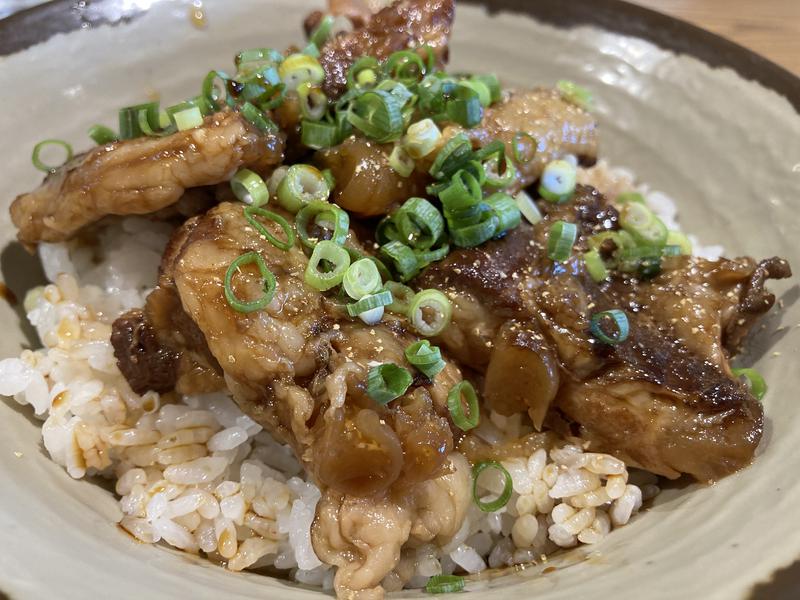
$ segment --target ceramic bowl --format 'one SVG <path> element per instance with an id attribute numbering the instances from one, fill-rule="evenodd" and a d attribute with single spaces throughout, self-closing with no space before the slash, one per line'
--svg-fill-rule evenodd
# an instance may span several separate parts
<path id="1" fill-rule="evenodd" d="M 736 46 L 681 23 L 613 0 L 513 2 L 460 3 L 451 51 L 453 68 L 497 72 L 507 85 L 530 86 L 570 79 L 593 90 L 601 127 L 601 155 L 611 163 L 631 169 L 643 181 L 677 199 L 683 228 L 709 244 L 723 244 L 731 255 L 783 256 L 800 269 L 800 114 L 800 83 L 786 72 Z M 180 1 L 107 0 L 87 3 L 55 2 L 0 23 L 0 93 L 2 100 L 0 162 L 0 259 L 3 280 L 19 297 L 42 275 L 35 262 L 16 245 L 6 208 L 15 195 L 39 184 L 40 176 L 30 165 L 30 148 L 42 138 L 62 138 L 82 147 L 88 126 L 96 122 L 114 123 L 116 107 L 140 102 L 157 89 L 162 98 L 175 100 L 194 93 L 209 67 L 225 68 L 237 49 L 256 46 L 285 47 L 301 38 L 301 17 L 321 3 L 302 0 L 205 1 L 206 27 L 200 30 L 191 23 L 188 4 Z M 800 342 L 798 286 L 793 280 L 771 284 L 781 301 L 738 362 L 759 368 L 769 383 L 766 434 L 753 466 L 712 486 L 674 486 L 661 493 L 653 507 L 599 544 L 553 559 L 544 575 L 540 566 L 490 580 L 478 594 L 487 599 L 561 598 L 740 598 L 800 556 L 800 511 L 798 507 L 800 452 L 799 370 L 793 362 Z M 111 492 L 91 482 L 73 480 L 47 457 L 34 418 L 11 400 L 0 402 L 0 534 L 0 589 L 12 598 L 278 598 L 292 600 L 319 598 L 319 592 L 265 576 L 232 573 L 177 551 L 137 543 L 115 526 L 120 514 Z M 0 301 L 0 357 L 11 356 L 35 342 L 21 320 L 21 309 Z M 777 586 L 764 597 L 775 598 L 794 589 Z"/>

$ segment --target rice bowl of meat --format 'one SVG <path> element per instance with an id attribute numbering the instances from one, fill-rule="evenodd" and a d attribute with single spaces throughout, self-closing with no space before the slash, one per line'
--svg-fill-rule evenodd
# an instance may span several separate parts
<path id="1" fill-rule="evenodd" d="M 128 23 L 65 34 L 3 59 L 5 87 L 28 116 L 6 125 L 19 143 L 4 148 L 1 172 L 12 219 L 3 221 L 3 278 L 20 296 L 18 310 L 36 334 L 28 341 L 11 305 L 0 308 L 10 331 L 2 343 L 0 393 L 6 395 L 0 456 L 11 485 L 2 494 L 4 530 L 19 550 L 2 569 L 2 590 L 15 598 L 56 592 L 65 598 L 117 589 L 118 594 L 313 597 L 324 591 L 345 598 L 465 590 L 493 597 L 565 597 L 586 592 L 711 597 L 738 597 L 798 556 L 797 542 L 769 543 L 799 517 L 791 504 L 795 375 L 787 364 L 797 340 L 789 264 L 798 261 L 792 240 L 800 225 L 791 203 L 800 193 L 800 118 L 785 99 L 759 85 L 636 39 L 585 27 L 560 30 L 508 11 L 490 15 L 480 7 L 447 2 L 404 0 L 389 8 L 331 3 L 331 11 L 347 12 L 347 31 L 326 38 L 315 3 L 207 4 L 205 29 L 191 26 L 184 7 L 160 2 Z M 241 100 L 180 125 L 197 106 L 174 104 L 196 94 L 206 72 L 247 49 L 258 49 L 259 68 L 273 66 L 289 93 L 255 115 Z M 374 100 L 406 102 L 384 61 L 408 47 L 432 47 L 422 68 L 456 74 L 451 83 L 462 91 L 442 117 L 419 104 L 394 139 L 371 120 Z M 175 110 L 164 124 L 139 119 L 95 145 L 78 141 L 93 122 L 113 123 L 115 106 L 140 105 L 153 90 Z M 24 151 L 45 137 L 69 140 L 82 153 L 39 183 Z M 80 70 L 37 80 L 33 96 L 10 85 L 38 63 L 57 64 L 78 51 L 100 59 Z M 318 94 L 353 103 L 340 111 L 355 129 L 343 136 L 332 104 L 329 118 L 313 117 Z M 481 202 L 469 205 L 470 161 L 481 163 Z M 291 79 L 313 73 L 316 63 L 325 75 L 314 90 Z M 40 262 L 46 282 L 28 287 L 23 271 Z M 202 89 L 215 102 L 214 79 L 244 94 L 219 70 Z M 301 52 L 303 20 L 321 52 Z M 162 23 L 171 23 L 180 34 L 155 44 Z M 351 69 L 358 54 L 377 54 L 378 60 Z M 247 20 L 255 13 L 280 16 L 273 24 Z M 480 104 L 480 118 L 470 118 L 465 97 Z M 235 73 L 244 81 L 248 60 L 238 59 Z M 295 48 L 276 58 L 261 47 Z M 499 141 L 506 158 L 486 154 Z M 445 154 L 467 156 L 454 168 Z M 75 573 L 91 564 L 92 580 Z M 25 261 L 20 244 L 37 255 Z"/>

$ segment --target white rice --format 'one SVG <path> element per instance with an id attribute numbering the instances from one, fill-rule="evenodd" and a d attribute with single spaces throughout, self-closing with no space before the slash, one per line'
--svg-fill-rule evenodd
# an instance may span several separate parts
<path id="1" fill-rule="evenodd" d="M 71 244 L 41 244 L 40 255 L 51 284 L 27 295 L 24 306 L 45 347 L 0 361 L 0 393 L 32 407 L 42 421 L 42 437 L 48 453 L 73 477 L 100 476 L 114 480 L 123 517 L 120 523 L 134 537 L 146 543 L 165 543 L 192 553 L 204 552 L 209 559 L 235 571 L 272 567 L 305 584 L 331 589 L 335 570 L 319 561 L 310 542 L 310 528 L 321 491 L 306 478 L 290 449 L 279 444 L 224 394 L 186 396 L 133 393 L 117 367 L 110 341 L 112 321 L 125 310 L 142 305 L 155 280 L 160 256 L 170 234 L 168 226 L 130 217 L 101 233 L 98 250 Z M 628 482 L 629 474 L 624 464 L 611 456 L 588 452 L 576 442 L 551 451 L 537 450 L 531 456 L 502 461 L 513 480 L 513 494 L 507 505 L 495 513 L 482 513 L 473 503 L 459 532 L 443 548 L 431 544 L 403 549 L 399 564 L 382 582 L 387 591 L 423 586 L 431 575 L 478 571 L 538 560 L 558 549 L 599 542 L 614 528 L 626 524 L 646 499 L 658 493 L 657 478 L 637 473 L 641 487 Z M 478 431 L 488 442 L 501 443 L 529 432 L 519 415 L 509 418 L 490 412 Z M 601 163 L 592 170 L 581 170 L 581 178 L 615 194 L 634 187 L 632 176 Z M 671 227 L 676 227 L 674 203 L 661 193 L 644 190 L 649 204 Z M 500 474 L 488 470 L 479 480 L 479 492 L 487 502 L 502 491 Z"/>

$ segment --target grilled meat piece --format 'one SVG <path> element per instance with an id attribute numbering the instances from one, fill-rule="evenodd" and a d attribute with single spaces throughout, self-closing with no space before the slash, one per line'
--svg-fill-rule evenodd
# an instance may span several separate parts
<path id="1" fill-rule="evenodd" d="M 375 14 L 362 26 L 355 28 L 352 32 L 341 33 L 330 40 L 321 48 L 319 60 L 326 73 L 323 89 L 329 98 L 337 98 L 346 90 L 348 70 L 357 59 L 363 56 L 371 56 L 383 61 L 395 51 L 429 45 L 440 62 L 446 62 L 449 38 L 454 14 L 454 0 L 399 0 Z"/>
<path id="2" fill-rule="evenodd" d="M 552 263 L 545 254 L 547 231 L 556 219 L 578 223 L 581 235 L 575 247 L 586 249 L 586 235 L 617 227 L 617 213 L 595 190 L 579 185 L 574 201 L 561 205 L 544 205 L 545 219 L 534 227 L 523 225 L 503 239 L 474 249 L 456 251 L 418 277 L 417 286 L 444 288 L 454 301 L 453 325 L 438 340 L 453 354 L 478 371 L 487 373 L 499 363 L 504 367 L 499 378 L 510 389 L 527 390 L 496 406 L 502 411 L 527 408 L 536 423 L 550 400 L 549 424 L 565 434 L 574 433 L 591 442 L 594 450 L 614 453 L 631 464 L 671 478 L 687 472 L 699 480 L 717 479 L 747 465 L 761 437 L 762 407 L 732 375 L 728 362 L 754 317 L 770 308 L 775 297 L 762 289 L 767 277 L 789 276 L 788 263 L 775 258 L 757 264 L 751 259 L 710 261 L 686 257 L 669 258 L 664 273 L 649 282 L 619 277 L 601 285 L 593 282 L 576 256 L 563 263 Z M 628 340 L 615 346 L 600 344 L 589 332 L 589 320 L 594 313 L 613 308 L 625 309 L 631 326 Z M 559 367 L 547 384 L 530 385 L 532 374 L 518 367 L 520 349 L 507 341 L 511 330 L 539 344 L 541 350 L 525 349 L 536 354 L 537 373 L 547 373 L 543 366 L 554 351 Z"/>
<path id="3" fill-rule="evenodd" d="M 42 185 L 32 192 L 18 196 L 10 207 L 12 219 L 17 228 L 20 241 L 30 247 L 41 241 L 55 242 L 67 240 L 82 228 L 108 215 L 152 214 L 179 201 L 187 188 L 211 185 L 226 181 L 240 168 L 246 166 L 262 172 L 281 162 L 283 155 L 283 134 L 264 133 L 249 124 L 238 112 L 223 112 L 207 117 L 201 127 L 175 133 L 162 138 L 144 137 L 99 146 L 79 156 L 46 177 Z"/>
<path id="4" fill-rule="evenodd" d="M 556 89 L 517 90 L 506 93 L 502 100 L 486 109 L 481 123 L 473 129 L 465 130 L 455 125 L 447 126 L 442 135 L 447 139 L 464 130 L 476 146 L 482 147 L 496 140 L 500 140 L 504 143 L 517 170 L 517 180 L 510 190 L 515 192 L 538 180 L 547 163 L 570 154 L 576 156 L 581 163 L 588 166 L 596 162 L 598 145 L 596 120 L 592 115 L 580 108 L 565 101 Z M 514 157 L 514 149 L 520 158 Z"/>

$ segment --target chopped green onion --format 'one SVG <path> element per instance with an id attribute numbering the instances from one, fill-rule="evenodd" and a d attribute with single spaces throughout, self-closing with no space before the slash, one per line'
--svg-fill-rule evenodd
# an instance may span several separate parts
<path id="1" fill-rule="evenodd" d="M 418 292 L 411 301 L 408 315 L 412 325 L 420 334 L 429 337 L 437 335 L 445 329 L 450 321 L 452 313 L 452 306 L 446 295 L 436 289 L 429 289 Z"/>
<path id="2" fill-rule="evenodd" d="M 320 87 L 314 85 L 310 82 L 304 82 L 298 86 L 297 91 L 301 113 L 304 119 L 312 121 L 319 121 L 325 115 L 328 105 L 327 97 Z"/>
<path id="3" fill-rule="evenodd" d="M 258 108 L 249 102 L 244 102 L 239 109 L 242 116 L 244 116 L 247 121 L 263 132 L 273 132 L 277 130 L 277 125 L 270 119 Z"/>
<path id="4" fill-rule="evenodd" d="M 556 83 L 556 87 L 565 101 L 575 105 L 586 110 L 590 110 L 593 103 L 593 98 L 589 91 L 573 82 L 565 80 L 561 80 Z"/>
<path id="5" fill-rule="evenodd" d="M 477 247 L 490 239 L 496 235 L 499 229 L 500 221 L 498 216 L 490 209 L 483 212 L 479 221 L 471 225 L 467 225 L 456 227 L 453 223 L 453 219 L 449 219 L 451 237 L 454 244 L 459 247 L 466 248 Z M 488 207 L 488 205 L 482 202 L 481 207 Z"/>
<path id="6" fill-rule="evenodd" d="M 415 52 L 411 50 L 402 50 L 393 53 L 386 61 L 384 67 L 386 72 L 391 78 L 404 84 L 411 85 L 418 83 L 426 74 L 426 65 L 420 56 Z"/>
<path id="7" fill-rule="evenodd" d="M 307 82 L 314 84 L 320 84 L 324 80 L 325 74 L 323 69 L 318 60 L 314 57 L 307 54 L 299 53 L 294 53 L 285 58 L 278 68 L 278 73 L 288 92 L 297 90 L 300 84 Z"/>
<path id="8" fill-rule="evenodd" d="M 386 363 L 378 366 L 372 367 L 368 373 L 367 382 L 367 392 L 370 397 L 381 405 L 385 405 L 404 394 L 413 382 L 413 378 L 409 372 L 404 368 L 391 363 Z"/>
<path id="9" fill-rule="evenodd" d="M 432 346 L 428 340 L 421 340 L 411 344 L 405 349 L 404 354 L 409 363 L 423 373 L 427 378 L 432 380 L 438 373 L 444 369 L 446 365 L 442 358 L 440 349 L 436 346 Z"/>
<path id="10" fill-rule="evenodd" d="M 276 198 L 278 188 L 281 182 L 285 177 L 289 167 L 283 165 L 276 168 L 271 174 L 267 182 L 270 199 Z"/>
<path id="11" fill-rule="evenodd" d="M 343 277 L 350 265 L 350 256 L 345 249 L 331 241 L 323 240 L 315 246 L 305 271 L 305 282 L 320 291 L 325 291 L 334 287 L 342 282 Z M 324 272 L 321 268 L 325 268 Z"/>
<path id="12" fill-rule="evenodd" d="M 409 156 L 404 147 L 398 144 L 394 146 L 388 160 L 390 167 L 401 176 L 405 178 L 409 177 L 415 168 L 415 161 Z"/>
<path id="13" fill-rule="evenodd" d="M 512 185 L 516 181 L 517 171 L 512 162 L 508 158 L 504 152 L 499 155 L 491 158 L 483 164 L 486 175 L 486 185 L 495 188 L 506 188 Z"/>
<path id="14" fill-rule="evenodd" d="M 573 164 L 565 160 L 556 160 L 547 164 L 542 174 L 538 191 L 543 198 L 553 203 L 561 203 L 571 198 L 575 191 L 577 175 L 577 169 Z"/>
<path id="15" fill-rule="evenodd" d="M 330 36 L 334 22 L 334 17 L 331 15 L 325 15 L 309 37 L 309 41 L 320 48 L 326 43 Z"/>
<path id="16" fill-rule="evenodd" d="M 587 241 L 590 248 L 597 250 L 604 258 L 608 259 L 610 255 L 618 256 L 621 251 L 631 248 L 635 248 L 636 244 L 631 236 L 623 230 L 618 231 L 603 231 L 589 237 Z"/>
<path id="17" fill-rule="evenodd" d="M 198 107 L 194 106 L 174 113 L 173 117 L 176 126 L 179 131 L 184 131 L 198 127 L 203 124 L 203 115 Z"/>
<path id="18" fill-rule="evenodd" d="M 88 134 L 95 143 L 99 145 L 104 145 L 112 142 L 117 141 L 117 134 L 111 129 L 103 125 L 95 124 L 88 130 Z"/>
<path id="19" fill-rule="evenodd" d="M 419 271 L 418 259 L 414 252 L 411 248 L 399 241 L 391 241 L 381 246 L 380 252 L 391 264 L 401 281 L 407 281 L 415 276 Z"/>
<path id="20" fill-rule="evenodd" d="M 514 134 L 512 144 L 513 148 L 512 152 L 514 159 L 517 163 L 529 163 L 534 157 L 538 148 L 538 144 L 535 138 L 527 132 L 519 131 Z"/>
<path id="21" fill-rule="evenodd" d="M 274 246 L 285 251 L 290 249 L 294 245 L 295 239 L 295 235 L 291 226 L 285 218 L 278 214 L 268 210 L 254 206 L 247 206 L 244 210 L 245 217 L 249 224 L 262 236 Z M 286 236 L 286 242 L 282 241 L 277 238 L 255 219 L 256 215 L 275 222 L 280 226 Z"/>
<path id="22" fill-rule="evenodd" d="M 614 345 L 624 342 L 627 338 L 629 334 L 629 322 L 627 316 L 622 310 L 617 309 L 613 309 L 594 314 L 591 319 L 590 324 L 590 331 L 594 337 L 605 344 Z M 606 333 L 602 326 L 610 320 L 614 327 L 615 332 L 610 335 Z"/>
<path id="23" fill-rule="evenodd" d="M 462 168 L 465 163 L 469 161 L 472 155 L 472 145 L 467 135 L 463 133 L 459 133 L 448 140 L 438 153 L 429 171 L 430 175 L 437 179 L 445 179 L 450 177 L 457 171 Z"/>
<path id="24" fill-rule="evenodd" d="M 381 143 L 385 143 L 399 139 L 403 132 L 404 125 L 400 102 L 397 97 L 384 90 L 370 90 L 357 97 L 353 102 L 347 112 L 347 120 L 354 127 L 361 131 L 364 135 Z"/>
<path id="25" fill-rule="evenodd" d="M 159 110 L 157 101 L 143 104 L 125 107 L 119 110 L 119 135 L 120 139 L 132 139 L 146 135 L 142 128 L 140 124 L 145 124 L 145 127 L 152 132 L 151 128 L 159 129 Z"/>
<path id="26" fill-rule="evenodd" d="M 661 253 L 663 257 L 674 257 L 682 255 L 682 250 L 680 246 L 676 245 L 671 245 L 667 244 L 661 248 Z"/>
<path id="27" fill-rule="evenodd" d="M 479 422 L 479 405 L 477 395 L 473 386 L 469 381 L 463 380 L 452 387 L 448 394 L 447 406 L 454 424 L 463 431 L 467 431 L 476 427 Z M 467 409 L 465 414 L 464 401 L 466 401 Z"/>
<path id="28" fill-rule="evenodd" d="M 646 205 L 646 201 L 644 197 L 641 193 L 635 192 L 624 192 L 617 195 L 615 202 L 619 204 L 623 204 L 633 202 Z"/>
<path id="29" fill-rule="evenodd" d="M 513 491 L 513 482 L 511 476 L 499 461 L 492 460 L 479 463 L 473 467 L 473 486 L 472 490 L 474 502 L 482 512 L 494 512 L 504 507 L 510 499 Z M 489 502 L 485 502 L 480 499 L 478 495 L 478 478 L 486 469 L 495 469 L 501 472 L 504 480 L 504 489 L 498 498 Z"/>
<path id="30" fill-rule="evenodd" d="M 221 71 L 217 71 L 211 70 L 204 79 L 201 90 L 201 96 L 209 107 L 214 111 L 218 111 L 221 107 L 220 100 L 222 100 L 227 88 L 227 83 L 232 80 L 227 74 Z M 220 87 L 215 84 L 217 79 L 221 80 L 224 84 Z M 229 98 L 227 94 L 224 97 L 226 105 L 228 102 Z"/>
<path id="31" fill-rule="evenodd" d="M 631 235 L 636 242 L 645 245 L 660 247 L 666 243 L 668 235 L 667 228 L 659 218 L 645 205 L 637 202 L 625 203 L 620 213 L 620 226 Z"/>
<path id="32" fill-rule="evenodd" d="M 445 244 L 437 248 L 428 250 L 414 250 L 417 257 L 419 269 L 421 269 L 427 266 L 433 262 L 439 261 L 445 258 L 450 253 L 450 248 L 448 244 Z"/>
<path id="33" fill-rule="evenodd" d="M 262 256 L 257 252 L 247 252 L 234 260 L 228 268 L 224 280 L 224 294 L 229 305 L 238 312 L 248 313 L 263 309 L 272 301 L 276 288 L 276 281 L 274 276 L 268 268 Z M 259 271 L 262 281 L 263 293 L 261 297 L 252 301 L 245 301 L 238 298 L 233 289 L 233 277 L 244 265 L 255 264 Z"/>
<path id="34" fill-rule="evenodd" d="M 410 247 L 417 250 L 427 250 L 434 246 L 444 233 L 444 220 L 439 210 L 426 199 L 414 197 L 407 200 L 395 214 L 394 218 L 401 240 Z"/>
<path id="35" fill-rule="evenodd" d="M 523 190 L 522 190 L 513 197 L 521 213 L 530 224 L 534 225 L 540 222 L 543 218 L 541 213 L 533 199 Z"/>
<path id="36" fill-rule="evenodd" d="M 605 280 L 609 277 L 609 273 L 602 258 L 597 250 L 593 249 L 583 254 L 584 261 L 588 273 L 595 282 L 600 282 Z"/>
<path id="37" fill-rule="evenodd" d="M 240 51 L 234 59 L 236 66 L 246 63 L 254 63 L 279 64 L 284 58 L 282 54 L 276 50 L 271 48 L 254 48 Z"/>
<path id="38" fill-rule="evenodd" d="M 277 190 L 277 198 L 280 205 L 290 212 L 296 213 L 304 205 L 312 201 L 327 201 L 331 190 L 321 172 L 313 166 L 302 164 L 297 164 L 289 167 Z"/>
<path id="39" fill-rule="evenodd" d="M 456 88 L 453 97 L 446 104 L 446 113 L 449 120 L 459 124 L 466 128 L 472 128 L 479 124 L 483 116 L 483 110 L 478 93 L 473 89 L 462 82 Z"/>
<path id="40" fill-rule="evenodd" d="M 309 227 L 315 225 L 323 229 L 331 230 L 330 241 L 340 246 L 346 241 L 349 231 L 349 217 L 348 213 L 336 205 L 325 201 L 313 200 L 305 204 L 296 214 L 295 225 L 301 243 L 308 248 L 313 248 L 324 238 L 312 237 L 309 232 Z"/>
<path id="41" fill-rule="evenodd" d="M 415 293 L 413 289 L 405 285 L 398 282 L 389 280 L 383 286 L 392 293 L 393 302 L 385 308 L 391 312 L 403 315 L 407 315 L 409 311 L 411 303 L 414 299 Z"/>
<path id="42" fill-rule="evenodd" d="M 551 227 L 549 231 L 547 248 L 548 256 L 552 261 L 562 262 L 568 259 L 571 254 L 572 248 L 575 243 L 577 236 L 577 227 L 574 223 L 570 223 L 563 221 L 557 221 Z"/>
<path id="43" fill-rule="evenodd" d="M 373 294 L 369 294 L 362 297 L 356 302 L 347 305 L 348 314 L 352 317 L 360 316 L 362 314 L 377 308 L 382 308 L 392 303 L 392 293 L 386 290 Z"/>
<path id="44" fill-rule="evenodd" d="M 680 250 L 680 254 L 684 255 L 691 256 L 693 250 L 691 242 L 686 235 L 678 231 L 672 230 L 668 231 L 665 243 L 669 245 L 679 246 Z"/>
<path id="45" fill-rule="evenodd" d="M 40 160 L 39 155 L 43 148 L 50 145 L 59 146 L 63 148 L 66 154 L 65 158 L 61 164 L 64 164 L 73 158 L 73 150 L 70 144 L 62 140 L 56 139 L 47 139 L 36 144 L 33 149 L 31 158 L 34 166 L 38 169 L 45 172 L 50 172 L 55 170 L 62 165 L 53 166 L 46 164 Z"/>
<path id="46" fill-rule="evenodd" d="M 376 73 L 380 66 L 378 60 L 373 57 L 367 56 L 363 56 L 354 62 L 348 71 L 347 78 L 348 88 L 354 89 L 361 88 L 370 87 L 377 82 L 377 77 Z"/>
<path id="47" fill-rule="evenodd" d="M 758 401 L 762 400 L 768 389 L 765 379 L 755 369 L 749 368 L 737 368 L 731 370 L 735 377 L 742 377 L 746 379 L 750 392 Z"/>
<path id="48" fill-rule="evenodd" d="M 339 137 L 339 132 L 337 126 L 331 123 L 317 122 L 305 119 L 301 123 L 301 140 L 302 144 L 312 149 L 321 149 L 333 147 L 338 143 Z"/>
<path id="49" fill-rule="evenodd" d="M 660 273 L 661 269 L 662 248 L 654 246 L 637 246 L 623 249 L 617 253 L 618 262 L 618 266 L 621 271 L 628 273 L 636 273 L 638 277 L 645 279 L 653 278 Z"/>
<path id="50" fill-rule="evenodd" d="M 519 226 L 521 219 L 521 213 L 514 199 L 506 193 L 498 192 L 486 198 L 485 203 L 489 205 L 497 218 L 498 222 L 494 235 L 496 236 Z"/>
<path id="51" fill-rule="evenodd" d="M 485 74 L 483 75 L 473 75 L 469 80 L 473 82 L 480 82 L 487 87 L 490 93 L 490 100 L 489 105 L 501 100 L 502 94 L 500 83 L 496 75 L 492 74 Z"/>
<path id="52" fill-rule="evenodd" d="M 407 130 L 403 143 L 403 147 L 411 158 L 418 159 L 428 156 L 437 146 L 441 138 L 441 132 L 432 119 L 424 119 L 410 125 Z"/>
<path id="53" fill-rule="evenodd" d="M 463 576 L 453 575 L 442 575 L 431 576 L 428 580 L 425 586 L 426 593 L 433 594 L 452 593 L 461 592 L 465 586 L 465 580 Z"/>
<path id="54" fill-rule="evenodd" d="M 488 86 L 482 81 L 469 79 L 471 80 L 461 80 L 458 85 L 467 87 L 473 90 L 477 94 L 480 103 L 484 108 L 489 106 L 491 103 L 491 92 Z"/>
<path id="55" fill-rule="evenodd" d="M 269 199 L 269 192 L 266 184 L 262 178 L 254 172 L 248 169 L 240 169 L 230 181 L 230 185 L 233 192 L 237 199 L 249 205 L 257 207 L 268 203 Z"/>
<path id="56" fill-rule="evenodd" d="M 363 258 L 351 264 L 344 276 L 343 281 L 343 286 L 347 294 L 353 299 L 358 300 L 380 289 L 382 282 L 380 274 L 376 265 L 373 261 L 368 258 Z"/>
<path id="57" fill-rule="evenodd" d="M 473 174 L 464 169 L 456 172 L 451 179 L 450 184 L 439 193 L 439 198 L 445 210 L 450 211 L 467 208 L 476 204 L 482 199 L 482 191 L 480 182 Z"/>
<path id="58" fill-rule="evenodd" d="M 320 51 L 318 47 L 315 43 L 311 42 L 302 50 L 302 54 L 310 56 L 314 58 L 319 58 L 320 54 Z"/>

